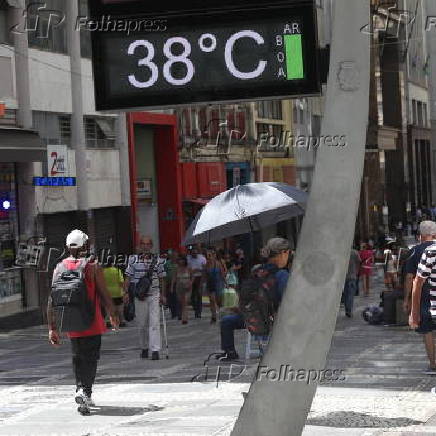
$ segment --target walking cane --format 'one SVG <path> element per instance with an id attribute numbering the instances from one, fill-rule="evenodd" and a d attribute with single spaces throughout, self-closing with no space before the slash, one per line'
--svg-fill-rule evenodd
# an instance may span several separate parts
<path id="1" fill-rule="evenodd" d="M 161 309 L 163 325 L 164 340 L 165 344 L 166 359 L 169 359 L 168 348 L 168 343 L 167 330 L 165 314 L 163 305 L 161 305 Z"/>

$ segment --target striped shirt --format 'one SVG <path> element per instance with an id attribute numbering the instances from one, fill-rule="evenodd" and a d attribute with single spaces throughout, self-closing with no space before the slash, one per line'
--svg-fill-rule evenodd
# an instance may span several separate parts
<path id="1" fill-rule="evenodd" d="M 432 317 L 436 319 L 436 244 L 432 244 L 427 248 L 425 250 L 418 265 L 417 276 L 427 280 L 428 285 L 430 288 L 429 292 L 430 294 L 430 312 Z"/>
<path id="2" fill-rule="evenodd" d="M 135 284 L 147 273 L 153 261 L 152 257 L 146 257 L 143 255 L 131 255 L 129 259 L 128 265 L 125 272 L 126 276 L 130 278 L 130 283 Z M 154 270 L 152 276 L 152 282 L 151 289 L 159 292 L 159 279 L 165 277 L 166 275 L 164 267 L 165 263 L 165 260 L 159 257 L 155 263 Z"/>

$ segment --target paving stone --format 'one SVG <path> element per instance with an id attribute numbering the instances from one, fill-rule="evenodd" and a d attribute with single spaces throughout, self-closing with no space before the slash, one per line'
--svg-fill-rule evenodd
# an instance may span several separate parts
<path id="1" fill-rule="evenodd" d="M 239 362 L 244 371 L 239 377 L 228 378 L 230 366 L 211 359 L 208 365 L 208 382 L 205 381 L 204 361 L 211 352 L 219 351 L 219 327 L 211 325 L 207 316 L 202 319 L 192 319 L 186 328 L 176 321 L 168 320 L 170 358 L 158 361 L 140 360 L 137 345 L 137 332 L 134 325 L 105 335 L 94 394 L 98 407 L 89 418 L 78 415 L 73 399 L 73 378 L 68 340 L 57 350 L 47 344 L 46 327 L 35 327 L 0 335 L 0 435 L 36 435 L 40 436 L 71 435 L 107 436 L 112 435 L 229 435 L 243 401 L 243 392 L 247 392 L 258 365 L 257 358 Z M 427 365 L 424 347 L 420 336 L 404 327 L 369 326 L 359 315 L 365 306 L 375 303 L 378 297 L 366 298 L 358 297 L 356 301 L 355 317 L 351 319 L 344 317 L 342 308 L 338 317 L 335 334 L 325 367 L 329 369 L 343 369 L 346 377 L 342 382 L 322 383 L 317 391 L 303 436 L 371 436 L 436 435 L 436 404 L 430 390 L 436 383 L 436 377 L 426 376 L 423 372 Z M 246 334 L 241 331 L 236 333 L 236 345 L 242 357 L 244 353 Z M 374 295 L 379 293 L 383 284 L 378 280 L 373 283 Z M 221 366 L 221 379 L 216 383 L 217 368 Z M 198 382 L 189 381 L 199 374 Z"/>

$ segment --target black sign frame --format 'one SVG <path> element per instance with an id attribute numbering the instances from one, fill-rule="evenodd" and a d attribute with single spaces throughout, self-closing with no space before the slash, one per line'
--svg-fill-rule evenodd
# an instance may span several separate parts
<path id="1" fill-rule="evenodd" d="M 160 2 L 134 1 L 128 0 L 122 3 L 102 0 L 94 0 L 90 2 L 90 15 L 97 21 L 103 16 L 109 16 L 113 19 L 139 18 L 156 19 L 182 20 L 184 27 L 191 29 L 208 22 L 216 24 L 218 20 L 225 20 L 238 15 L 242 24 L 248 22 L 252 18 L 262 13 L 262 17 L 282 17 L 286 13 L 294 14 L 302 19 L 305 29 L 311 28 L 314 32 L 305 32 L 303 44 L 305 79 L 291 81 L 278 81 L 272 85 L 249 87 L 242 80 L 239 90 L 235 92 L 235 88 L 191 93 L 187 98 L 187 93 L 179 92 L 176 87 L 173 92 L 162 92 L 158 99 L 155 95 L 151 102 L 145 91 L 140 95 L 111 96 L 108 87 L 113 78 L 108 77 L 103 50 L 104 39 L 109 33 L 101 30 L 91 32 L 92 42 L 92 53 L 96 109 L 100 111 L 104 110 L 162 109 L 193 104 L 228 103 L 270 99 L 278 99 L 320 95 L 321 87 L 319 70 L 316 10 L 313 0 L 294 0 L 269 2 L 248 0 L 213 0 L 203 1 L 193 0 L 182 2 Z M 144 33 L 140 34 L 133 32 L 125 38 L 143 38 Z M 183 11 L 179 5 L 183 3 Z M 207 2 L 207 11 L 204 7 Z"/>

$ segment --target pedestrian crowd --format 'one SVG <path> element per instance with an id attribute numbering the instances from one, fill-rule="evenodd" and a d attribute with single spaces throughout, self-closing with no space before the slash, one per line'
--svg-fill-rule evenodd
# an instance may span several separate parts
<path id="1" fill-rule="evenodd" d="M 292 255 L 290 244 L 286 239 L 277 237 L 269 240 L 255 261 L 250 261 L 239 244 L 232 251 L 199 245 L 187 247 L 186 252 L 168 251 L 154 255 L 152 238 L 145 236 L 140 238 L 137 253 L 130 256 L 127 267 L 122 272 L 114 262 L 108 262 L 104 267 L 87 256 L 88 236 L 79 230 L 73 230 L 67 237 L 66 241 L 69 257 L 61 261 L 54 270 L 50 297 L 47 311 L 50 343 L 56 346 L 61 343 L 61 333 L 66 333 L 71 341 L 76 388 L 75 398 L 81 413 L 87 414 L 92 404 L 92 387 L 95 379 L 100 352 L 102 334 L 109 328 L 118 329 L 134 319 L 138 330 L 139 358 L 159 360 L 161 349 L 161 317 L 164 306 L 169 309 L 172 319 L 177 319 L 184 326 L 204 316 L 203 297 L 207 296 L 211 324 L 219 323 L 222 353 L 217 353 L 216 357 L 223 361 L 239 360 L 239 355 L 235 347 L 234 330 L 245 329 L 256 338 L 269 336 L 287 285 L 291 271 Z M 420 243 L 410 249 L 399 239 L 386 239 L 382 242 L 364 241 L 351 249 L 342 296 L 346 317 L 353 317 L 354 298 L 361 290 L 363 298 L 371 295 L 371 278 L 377 268 L 383 268 L 385 289 L 381 294 L 378 313 L 383 313 L 383 323 L 397 324 L 401 314 L 418 333 L 422 334 L 429 361 L 429 372 L 436 373 L 436 352 L 432 333 L 435 328 L 436 306 L 436 223 L 425 219 L 419 226 Z M 189 307 L 193 308 L 191 320 Z"/>
<path id="2" fill-rule="evenodd" d="M 75 400 L 80 413 L 87 415 L 92 404 L 92 389 L 96 375 L 101 346 L 102 334 L 109 328 L 116 330 L 134 319 L 138 330 L 139 358 L 159 360 L 161 349 L 161 315 L 164 307 L 168 307 L 172 318 L 180 321 L 183 326 L 192 322 L 188 308 L 192 306 L 194 319 L 203 317 L 203 295 L 208 297 L 211 324 L 219 323 L 221 335 L 221 347 L 223 351 L 218 357 L 222 360 L 235 360 L 239 358 L 234 345 L 234 330 L 246 328 L 254 335 L 268 335 L 287 284 L 291 259 L 289 242 L 282 238 L 272 238 L 264 247 L 254 265 L 250 265 L 241 246 L 237 245 L 233 251 L 200 246 L 189 246 L 186 253 L 171 250 L 158 254 L 153 253 L 153 240 L 147 236 L 140 237 L 137 253 L 131 255 L 124 272 L 111 260 L 103 266 L 93 257 L 88 257 L 88 236 L 80 230 L 74 230 L 65 238 L 69 256 L 59 262 L 53 273 L 52 285 L 47 311 L 50 343 L 55 346 L 61 345 L 61 335 L 65 332 L 71 341 L 76 388 Z"/>
<path id="3" fill-rule="evenodd" d="M 436 207 L 416 211 L 421 221 L 413 226 L 416 243 L 409 246 L 403 240 L 403 231 L 402 224 L 396 227 L 397 234 L 395 238 L 380 237 L 375 245 L 373 240 L 361 241 L 358 260 L 352 250 L 349 273 L 350 273 L 353 256 L 357 264 L 360 260 L 360 276 L 362 277 L 363 295 L 367 296 L 370 292 L 370 280 L 377 268 L 383 272 L 385 289 L 380 293 L 380 305 L 366 308 L 363 314 L 365 319 L 372 324 L 399 325 L 409 325 L 414 331 L 422 336 L 429 364 L 424 373 L 431 375 L 436 375 L 436 349 L 433 332 L 436 328 L 436 224 L 434 220 L 436 216 Z M 349 297 L 348 307 L 345 299 L 345 312 L 352 310 L 352 297 Z M 353 297 L 356 292 L 349 292 Z M 410 227 L 406 233 L 411 234 Z M 345 287 L 347 288 L 348 275 Z M 353 273 L 350 278 L 354 277 Z"/>

